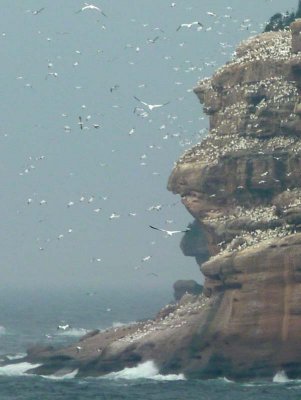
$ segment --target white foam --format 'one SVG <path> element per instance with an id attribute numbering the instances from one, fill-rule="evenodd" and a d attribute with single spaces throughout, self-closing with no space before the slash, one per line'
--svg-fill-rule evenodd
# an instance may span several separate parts
<path id="1" fill-rule="evenodd" d="M 105 378 L 110 379 L 124 379 L 128 380 L 143 379 L 150 379 L 160 381 L 166 381 L 185 380 L 185 376 L 182 374 L 175 374 L 163 375 L 159 374 L 159 370 L 153 361 L 148 361 L 143 363 L 139 364 L 135 367 L 129 368 L 125 368 L 122 370 L 117 372 L 113 372 L 105 376 Z"/>
<path id="2" fill-rule="evenodd" d="M 5 359 L 11 360 L 15 360 L 24 358 L 26 355 L 26 353 L 16 353 L 18 354 L 8 355 L 4 356 L 7 358 Z"/>
<path id="3" fill-rule="evenodd" d="M 0 326 L 0 335 L 2 335 L 6 334 L 6 328 L 4 326 Z"/>
<path id="4" fill-rule="evenodd" d="M 85 335 L 89 332 L 87 329 L 81 328 L 71 328 L 65 331 L 60 331 L 59 334 L 60 336 L 64 336 L 79 337 Z"/>
<path id="5" fill-rule="evenodd" d="M 63 375 L 42 375 L 40 376 L 46 379 L 55 380 L 66 380 L 75 378 L 78 372 L 78 369 L 76 369 L 72 371 Z"/>
<path id="6" fill-rule="evenodd" d="M 10 364 L 0 367 L 0 375 L 5 376 L 19 376 L 26 375 L 26 372 L 31 369 L 39 367 L 42 364 L 32 364 L 27 362 L 23 362 L 23 363 Z"/>
<path id="7" fill-rule="evenodd" d="M 277 372 L 273 378 L 273 382 L 276 383 L 286 383 L 290 381 L 287 376 L 284 370 L 281 370 Z"/>
<path id="8" fill-rule="evenodd" d="M 224 381 L 222 382 L 229 383 L 234 383 L 236 382 L 225 377 L 222 377 L 224 378 L 220 378 Z"/>
<path id="9" fill-rule="evenodd" d="M 117 328 L 130 325 L 134 325 L 138 323 L 135 321 L 133 321 L 125 323 L 120 322 L 116 321 L 118 322 L 113 322 L 112 326 L 113 328 Z"/>

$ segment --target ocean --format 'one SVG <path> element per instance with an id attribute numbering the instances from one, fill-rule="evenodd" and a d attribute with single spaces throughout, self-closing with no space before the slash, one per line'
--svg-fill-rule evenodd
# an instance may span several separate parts
<path id="1" fill-rule="evenodd" d="M 158 289 L 156 293 L 152 291 L 139 290 L 123 292 L 116 288 L 111 290 L 107 288 L 103 290 L 64 289 L 34 291 L 28 290 L 5 290 L 0 293 L 0 357 L 8 354 L 12 360 L 22 356 L 30 346 L 39 343 L 59 346 L 75 341 L 89 330 L 97 328 L 101 329 L 154 316 L 161 306 L 172 299 L 172 294 Z M 258 399 L 301 399 L 301 380 L 290 381 L 280 374 L 274 380 L 242 383 L 229 380 L 225 377 L 212 380 L 187 380 L 182 374 L 161 376 L 151 360 L 135 368 L 128 369 L 100 378 L 76 378 L 76 371 L 60 378 L 27 375 L 25 371 L 33 366 L 22 362 L 0 368 L 0 400 L 46 400 L 50 399 L 61 400 L 107 400 L 111 399 L 140 400 L 189 400 L 193 399 L 208 400 L 226 399 L 232 400 L 241 399 L 245 400 Z M 71 329 L 66 332 L 57 331 L 57 326 L 63 323 L 71 324 Z"/>

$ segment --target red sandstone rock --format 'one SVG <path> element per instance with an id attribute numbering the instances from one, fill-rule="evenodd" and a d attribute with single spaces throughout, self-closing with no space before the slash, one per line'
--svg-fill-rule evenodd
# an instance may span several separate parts
<path id="1" fill-rule="evenodd" d="M 210 132 L 202 142 L 186 152 L 175 166 L 168 183 L 169 190 L 181 195 L 183 203 L 195 219 L 193 227 L 182 240 L 182 248 L 185 254 L 195 256 L 205 278 L 204 293 L 198 297 L 188 298 L 161 311 L 154 320 L 142 322 L 136 325 L 108 330 L 83 339 L 80 343 L 81 351 L 77 351 L 76 344 L 60 350 L 36 349 L 29 354 L 27 359 L 44 363 L 35 372 L 46 374 L 63 369 L 78 368 L 81 375 L 100 375 L 152 359 L 156 362 L 162 373 L 183 372 L 189 377 L 207 377 L 226 376 L 231 378 L 268 377 L 283 369 L 292 377 L 301 377 L 301 229 L 301 116 L 299 95 L 301 86 L 301 41 L 300 34 L 301 20 L 292 24 L 292 32 L 269 32 L 250 39 L 238 47 L 235 59 L 218 70 L 212 78 L 201 81 L 195 91 L 210 119 Z"/>

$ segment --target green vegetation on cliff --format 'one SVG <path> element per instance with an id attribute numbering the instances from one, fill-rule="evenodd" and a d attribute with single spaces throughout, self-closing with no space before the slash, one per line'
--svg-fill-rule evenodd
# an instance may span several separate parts
<path id="1" fill-rule="evenodd" d="M 289 13 L 288 11 L 285 13 L 277 13 L 272 16 L 266 26 L 264 30 L 264 32 L 272 31 L 276 31 L 283 30 L 289 27 L 289 26 L 295 19 L 300 18 L 301 18 L 301 0 L 299 0 L 298 3 L 298 7 L 296 12 L 293 12 Z"/>

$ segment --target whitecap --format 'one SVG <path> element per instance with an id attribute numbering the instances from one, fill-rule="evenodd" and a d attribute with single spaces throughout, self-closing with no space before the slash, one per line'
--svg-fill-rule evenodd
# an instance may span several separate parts
<path id="1" fill-rule="evenodd" d="M 290 381 L 287 376 L 284 370 L 281 370 L 277 372 L 273 378 L 273 382 L 276 383 L 286 383 Z"/>
<path id="2" fill-rule="evenodd" d="M 71 328 L 65 331 L 61 331 L 57 334 L 60 336 L 65 336 L 78 337 L 86 335 L 89 331 L 89 330 L 82 328 Z"/>
<path id="3" fill-rule="evenodd" d="M 41 375 L 41 377 L 46 378 L 44 379 L 57 380 L 66 380 L 75 378 L 78 372 L 78 369 L 76 369 L 72 371 L 61 375 L 58 375 L 59 371 L 58 370 L 57 374 L 49 375 Z"/>
<path id="4" fill-rule="evenodd" d="M 26 372 L 31 369 L 39 367 L 42 364 L 32 364 L 27 362 L 23 362 L 23 363 L 10 364 L 3 366 L 0 367 L 0 376 L 19 376 L 26 375 Z"/>
<path id="5" fill-rule="evenodd" d="M 128 380 L 143 379 L 150 379 L 160 381 L 166 381 L 185 380 L 184 374 L 173 374 L 163 375 L 159 374 L 159 370 L 153 361 L 146 361 L 146 362 L 139 364 L 135 367 L 130 368 L 128 367 L 122 370 L 117 372 L 113 372 L 105 376 L 105 378 L 110 379 L 124 379 Z"/>
<path id="6" fill-rule="evenodd" d="M 5 359 L 11 360 L 15 360 L 24 358 L 27 354 L 25 353 L 19 353 L 15 354 L 9 355 L 4 356 L 7 358 Z"/>
<path id="7" fill-rule="evenodd" d="M 222 378 L 221 378 L 223 382 L 228 383 L 234 383 L 236 382 L 225 377 L 224 377 Z"/>
<path id="8" fill-rule="evenodd" d="M 4 326 L 0 326 L 0 335 L 2 335 L 6 334 L 6 328 Z"/>

